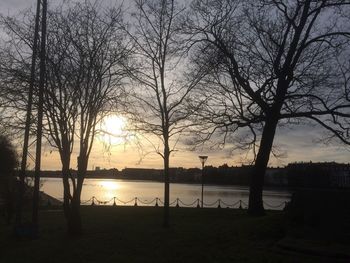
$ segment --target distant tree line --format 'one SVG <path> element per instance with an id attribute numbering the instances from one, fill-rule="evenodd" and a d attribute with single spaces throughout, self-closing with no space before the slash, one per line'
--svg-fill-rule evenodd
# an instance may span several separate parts
<path id="1" fill-rule="evenodd" d="M 291 163 L 284 167 L 268 167 L 264 184 L 265 186 L 276 187 L 287 187 L 292 190 L 299 188 L 350 188 L 350 164 L 333 163 L 310 163 Z M 204 166 L 204 184 L 229 185 L 235 185 L 250 186 L 251 174 L 253 166 L 230 166 L 224 164 L 218 167 L 210 166 Z M 104 169 L 87 171 L 86 178 L 103 179 L 140 180 L 147 180 L 159 182 L 163 181 L 164 172 L 162 169 L 142 168 L 125 168 L 121 170 L 114 169 Z M 169 181 L 172 183 L 190 183 L 201 184 L 202 171 L 198 168 L 191 168 L 173 167 L 169 169 Z M 62 178 L 61 171 L 44 171 L 41 176 L 51 178 Z M 71 175 L 76 176 L 77 170 L 71 170 Z"/>

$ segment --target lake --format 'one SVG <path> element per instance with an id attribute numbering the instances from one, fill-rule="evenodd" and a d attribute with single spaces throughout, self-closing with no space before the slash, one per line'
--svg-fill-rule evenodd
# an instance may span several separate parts
<path id="1" fill-rule="evenodd" d="M 81 199 L 82 204 L 91 204 L 94 196 L 94 204 L 112 205 L 115 200 L 116 205 L 134 205 L 136 197 L 138 205 L 155 205 L 158 197 L 158 204 L 161 206 L 164 199 L 164 184 L 160 182 L 123 180 L 109 179 L 85 179 Z M 243 208 L 247 207 L 249 191 L 247 187 L 241 186 L 230 186 L 204 185 L 204 207 L 217 207 L 220 199 L 220 207 L 239 207 L 240 201 Z M 201 184 L 182 184 L 172 183 L 170 186 L 170 198 L 171 206 L 175 206 L 178 201 L 180 207 L 189 206 L 196 206 L 201 197 Z M 263 196 L 265 209 L 271 209 L 280 210 L 284 208 L 285 202 L 289 201 L 291 196 L 291 192 L 284 190 L 269 189 L 264 191 Z M 42 180 L 43 185 L 41 190 L 50 195 L 58 199 L 62 200 L 63 194 L 63 190 L 62 179 L 44 178 Z"/>

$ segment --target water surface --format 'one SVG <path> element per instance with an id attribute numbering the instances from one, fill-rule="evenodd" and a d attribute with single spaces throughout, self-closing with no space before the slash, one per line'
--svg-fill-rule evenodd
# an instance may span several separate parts
<path id="1" fill-rule="evenodd" d="M 95 197 L 95 203 L 102 202 L 101 204 L 112 205 L 115 199 L 116 205 L 133 205 L 137 196 L 139 205 L 155 205 L 156 201 L 155 199 L 159 198 L 159 205 L 162 204 L 164 193 L 164 184 L 159 182 L 109 179 L 85 179 L 81 199 L 83 204 L 91 204 L 91 198 Z M 241 199 L 243 208 L 248 202 L 249 191 L 247 187 L 235 186 L 204 185 L 204 206 L 209 207 L 216 207 L 220 198 L 222 207 L 238 207 Z M 176 199 L 179 198 L 179 206 L 197 206 L 197 200 L 201 198 L 201 184 L 182 184 L 172 183 L 170 186 L 170 201 L 172 206 L 176 206 Z M 285 190 L 271 190 L 264 190 L 263 197 L 266 209 L 283 209 L 285 202 L 290 200 L 291 193 Z M 63 195 L 62 179 L 44 178 L 42 190 L 55 198 L 62 199 Z"/>

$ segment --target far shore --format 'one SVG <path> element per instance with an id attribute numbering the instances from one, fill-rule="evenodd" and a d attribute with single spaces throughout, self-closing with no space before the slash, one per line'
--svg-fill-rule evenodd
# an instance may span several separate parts
<path id="1" fill-rule="evenodd" d="M 205 167 L 204 171 L 198 168 L 183 168 L 179 167 L 170 168 L 170 183 L 189 184 L 201 184 L 202 182 L 207 185 L 213 185 L 228 186 L 232 185 L 245 187 L 249 186 L 250 178 L 250 167 L 246 166 L 241 167 L 233 167 L 221 169 L 210 167 Z M 138 181 L 164 182 L 164 174 L 162 169 L 138 168 L 125 168 L 120 171 L 117 169 L 104 169 L 88 170 L 85 177 L 87 179 L 110 179 Z M 283 170 L 283 168 L 269 168 L 272 176 L 266 175 L 265 186 L 268 186 L 280 188 L 286 188 L 288 187 L 286 175 Z M 55 171 L 41 171 L 41 178 L 62 178 L 62 173 L 59 169 Z M 29 177 L 34 177 L 34 172 L 29 170 L 26 175 Z M 71 170 L 71 176 L 76 177 L 78 171 L 74 170 Z"/>

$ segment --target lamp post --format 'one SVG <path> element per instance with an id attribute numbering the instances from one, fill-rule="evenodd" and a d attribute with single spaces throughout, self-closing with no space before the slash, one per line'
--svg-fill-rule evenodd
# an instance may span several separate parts
<path id="1" fill-rule="evenodd" d="M 201 196 L 201 208 L 203 208 L 203 197 L 204 181 L 204 165 L 208 157 L 209 156 L 199 156 L 200 161 L 202 165 L 202 178 L 201 182 L 202 180 Z"/>

